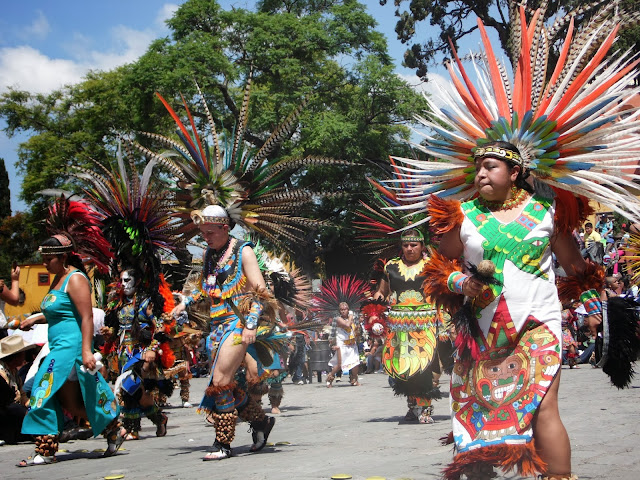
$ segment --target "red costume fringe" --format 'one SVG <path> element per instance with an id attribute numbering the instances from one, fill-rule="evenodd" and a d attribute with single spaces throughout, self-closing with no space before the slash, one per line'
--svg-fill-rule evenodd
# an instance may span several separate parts
<path id="1" fill-rule="evenodd" d="M 175 306 L 175 301 L 170 287 L 161 273 L 160 277 L 159 292 L 164 299 L 163 313 L 168 313 L 172 311 Z M 175 355 L 168 342 L 162 342 L 159 347 L 161 364 L 162 364 L 163 368 L 169 368 L 173 366 L 176 359 Z M 176 323 L 175 319 L 172 315 L 169 323 L 164 322 L 164 331 L 170 336 L 174 336 Z"/>
<path id="2" fill-rule="evenodd" d="M 428 212 L 431 217 L 429 224 L 432 230 L 439 235 L 449 232 L 454 228 L 461 225 L 464 219 L 464 215 L 460 207 L 460 201 L 454 200 L 445 200 L 438 197 L 439 196 L 432 195 L 429 200 L 428 208 Z"/>
<path id="3" fill-rule="evenodd" d="M 442 445 L 444 446 L 449 445 L 454 443 L 453 431 L 450 431 L 447 436 L 442 437 L 439 439 Z"/>
<path id="4" fill-rule="evenodd" d="M 553 188 L 556 195 L 556 202 L 554 222 L 556 231 L 568 234 L 571 234 L 573 230 L 580 227 L 594 211 L 590 206 L 587 198 L 582 196 L 577 196 L 570 192 L 557 188 Z"/>
<path id="5" fill-rule="evenodd" d="M 464 299 L 462 295 L 450 291 L 447 285 L 449 275 L 455 271 L 462 271 L 461 263 L 457 260 L 452 260 L 435 251 L 430 253 L 430 259 L 426 264 L 421 274 L 426 277 L 422 285 L 425 296 L 430 299 L 438 308 L 443 308 L 452 315 L 461 307 Z"/>
<path id="6" fill-rule="evenodd" d="M 519 475 L 523 477 L 534 477 L 538 474 L 544 472 L 546 468 L 546 464 L 540 457 L 535 449 L 534 440 L 526 444 L 510 445 L 505 444 L 485 447 L 467 451 L 456 455 L 452 463 L 447 466 L 443 471 L 443 475 L 446 480 L 459 480 L 466 470 L 479 463 L 483 463 L 499 468 L 505 473 L 507 473 L 516 468 Z"/>
<path id="7" fill-rule="evenodd" d="M 591 262 L 587 260 L 585 270 L 580 274 L 557 278 L 558 295 L 562 303 L 565 304 L 579 299 L 581 293 L 591 289 L 595 289 L 599 291 L 603 288 L 604 284 L 605 272 L 602 266 Z"/>

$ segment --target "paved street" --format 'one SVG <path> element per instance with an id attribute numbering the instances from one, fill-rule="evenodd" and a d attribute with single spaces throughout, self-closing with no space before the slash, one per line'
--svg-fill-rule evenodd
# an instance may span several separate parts
<path id="1" fill-rule="evenodd" d="M 32 444 L 0 447 L 0 479 L 100 479 L 110 475 L 123 474 L 126 480 L 156 478 L 186 479 L 209 478 L 232 480 L 284 479 L 289 480 L 328 479 L 337 474 L 349 474 L 355 480 L 364 480 L 370 477 L 382 477 L 388 480 L 407 480 L 436 479 L 444 465 L 451 459 L 451 448 L 440 445 L 438 439 L 446 435 L 450 429 L 447 399 L 436 402 L 435 425 L 405 424 L 402 419 L 406 411 L 404 399 L 393 396 L 384 374 L 361 375 L 362 387 L 353 387 L 341 381 L 328 390 L 324 384 L 292 385 L 287 378 L 282 409 L 269 440 L 274 445 L 257 454 L 247 453 L 252 440 L 245 423 L 238 425 L 234 447 L 235 457 L 219 462 L 202 462 L 201 458 L 214 439 L 214 431 L 194 409 L 170 408 L 168 435 L 163 438 L 155 438 L 155 427 L 144 418 L 140 441 L 124 443 L 124 451 L 112 458 L 104 459 L 94 450 L 104 448 L 107 442 L 103 438 L 61 444 L 68 453 L 60 453 L 58 464 L 20 469 L 13 465 L 33 452 Z M 563 369 L 560 391 L 560 410 L 571 439 L 574 469 L 581 479 L 611 479 L 636 480 L 640 478 L 640 433 L 639 410 L 640 378 L 633 382 L 633 388 L 621 392 L 611 386 L 602 371 L 583 364 L 578 370 Z M 192 379 L 192 400 L 196 402 L 204 388 L 206 379 Z M 448 377 L 443 376 L 441 390 L 447 392 Z M 170 402 L 180 404 L 176 392 Z"/>

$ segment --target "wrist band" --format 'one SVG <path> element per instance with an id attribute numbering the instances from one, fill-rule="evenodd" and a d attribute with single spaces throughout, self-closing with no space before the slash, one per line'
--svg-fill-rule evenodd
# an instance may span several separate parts
<path id="1" fill-rule="evenodd" d="M 257 316 L 256 316 L 252 313 L 251 313 L 245 317 L 245 328 L 249 330 L 254 330 L 257 328 L 258 320 Z"/>
<path id="2" fill-rule="evenodd" d="M 582 302 L 586 312 L 587 316 L 598 314 L 602 314 L 602 306 L 600 298 L 596 289 L 592 289 L 584 292 L 580 295 L 580 301 Z"/>
<path id="3" fill-rule="evenodd" d="M 449 276 L 447 281 L 447 285 L 449 290 L 454 293 L 462 294 L 463 283 L 468 276 L 458 271 L 453 271 Z"/>

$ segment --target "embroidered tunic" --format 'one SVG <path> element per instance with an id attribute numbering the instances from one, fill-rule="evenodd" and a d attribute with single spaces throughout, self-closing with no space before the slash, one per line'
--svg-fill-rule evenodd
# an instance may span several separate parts
<path id="1" fill-rule="evenodd" d="M 242 249 L 247 245 L 251 246 L 251 242 L 243 242 L 231 237 L 230 254 L 227 259 L 220 264 L 213 265 L 211 261 L 213 250 L 208 248 L 204 253 L 203 262 L 203 271 L 196 290 L 189 296 L 185 298 L 185 304 L 190 305 L 206 296 L 211 300 L 210 314 L 211 322 L 211 337 L 214 344 L 213 350 L 215 355 L 212 365 L 210 383 L 217 363 L 219 351 L 216 346 L 223 344 L 230 335 L 241 337 L 244 326 L 233 311 L 230 302 L 237 304 L 247 280 L 242 270 Z M 214 397 L 205 395 L 202 400 L 200 406 L 200 410 L 211 411 L 215 410 Z M 248 350 L 251 354 L 253 349 Z"/>
<path id="2" fill-rule="evenodd" d="M 141 345 L 133 336 L 132 332 L 133 324 L 137 302 L 135 296 L 132 301 L 119 307 L 118 314 L 119 329 L 118 334 L 119 343 L 118 350 L 118 363 L 120 374 L 125 365 L 129 362 L 136 353 L 141 353 L 146 349 L 156 351 L 159 344 L 157 340 L 153 339 L 148 347 Z M 153 315 L 148 319 L 146 312 L 149 303 L 149 299 L 144 299 L 138 306 L 138 321 L 140 325 L 147 325 L 147 328 L 151 328 L 152 332 L 157 332 L 163 328 L 162 322 Z M 150 321 L 154 325 L 149 325 Z"/>
<path id="3" fill-rule="evenodd" d="M 385 267 L 391 293 L 390 297 L 391 307 L 388 317 L 389 331 L 382 354 L 382 362 L 386 373 L 396 379 L 406 381 L 426 372 L 434 360 L 438 339 L 439 318 L 432 304 L 425 298 L 421 286 L 424 280 L 421 273 L 428 259 L 423 259 L 411 266 L 405 265 L 401 258 L 395 258 L 387 263 Z M 395 393 L 415 395 L 420 392 L 425 393 L 431 389 L 431 374 L 429 370 L 427 378 L 420 378 L 419 385 L 415 385 L 411 392 L 403 391 L 399 383 Z"/>
<path id="4" fill-rule="evenodd" d="M 465 260 L 477 265 L 483 259 L 492 260 L 496 267 L 495 275 L 503 284 L 486 287 L 473 304 L 481 332 L 476 339 L 480 352 L 479 360 L 466 365 L 457 360 L 451 379 L 450 399 L 453 416 L 453 428 L 454 440 L 459 453 L 482 447 L 505 444 L 525 444 L 532 440 L 531 421 L 560 366 L 561 332 L 560 309 L 552 266 L 550 239 L 554 229 L 555 204 L 550 200 L 535 194 L 524 207 L 520 215 L 511 223 L 503 223 L 496 219 L 490 211 L 475 200 L 460 205 L 464 215 L 460 231 Z"/>
<path id="5" fill-rule="evenodd" d="M 81 370 L 82 362 L 82 343 L 81 320 L 75 306 L 66 291 L 68 282 L 72 275 L 79 274 L 84 276 L 80 271 L 73 271 L 65 279 L 59 290 L 50 290 L 41 303 L 41 309 L 47 321 L 50 352 L 44 359 L 35 377 L 27 414 L 23 422 L 22 433 L 38 435 L 56 435 L 62 430 L 64 423 L 62 408 L 55 395 L 65 382 L 74 368 L 79 382 L 86 411 L 94 436 L 100 434 L 111 421 L 119 415 L 119 408 L 110 387 L 99 373 L 94 374 Z"/>
<path id="6" fill-rule="evenodd" d="M 355 332 L 355 324 L 354 322 L 348 331 L 336 326 L 336 346 L 340 349 L 341 365 L 343 371 L 351 370 L 351 369 L 360 364 L 360 360 Z M 333 367 L 338 364 L 338 356 L 336 351 L 328 363 L 329 366 Z"/>

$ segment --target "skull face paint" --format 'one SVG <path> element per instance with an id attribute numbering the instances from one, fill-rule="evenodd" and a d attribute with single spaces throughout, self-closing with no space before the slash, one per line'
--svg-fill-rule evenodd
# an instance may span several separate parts
<path id="1" fill-rule="evenodd" d="M 126 296 L 131 296 L 135 293 L 135 289 L 136 285 L 135 278 L 130 270 L 126 270 L 121 273 L 120 279 L 123 291 Z"/>

